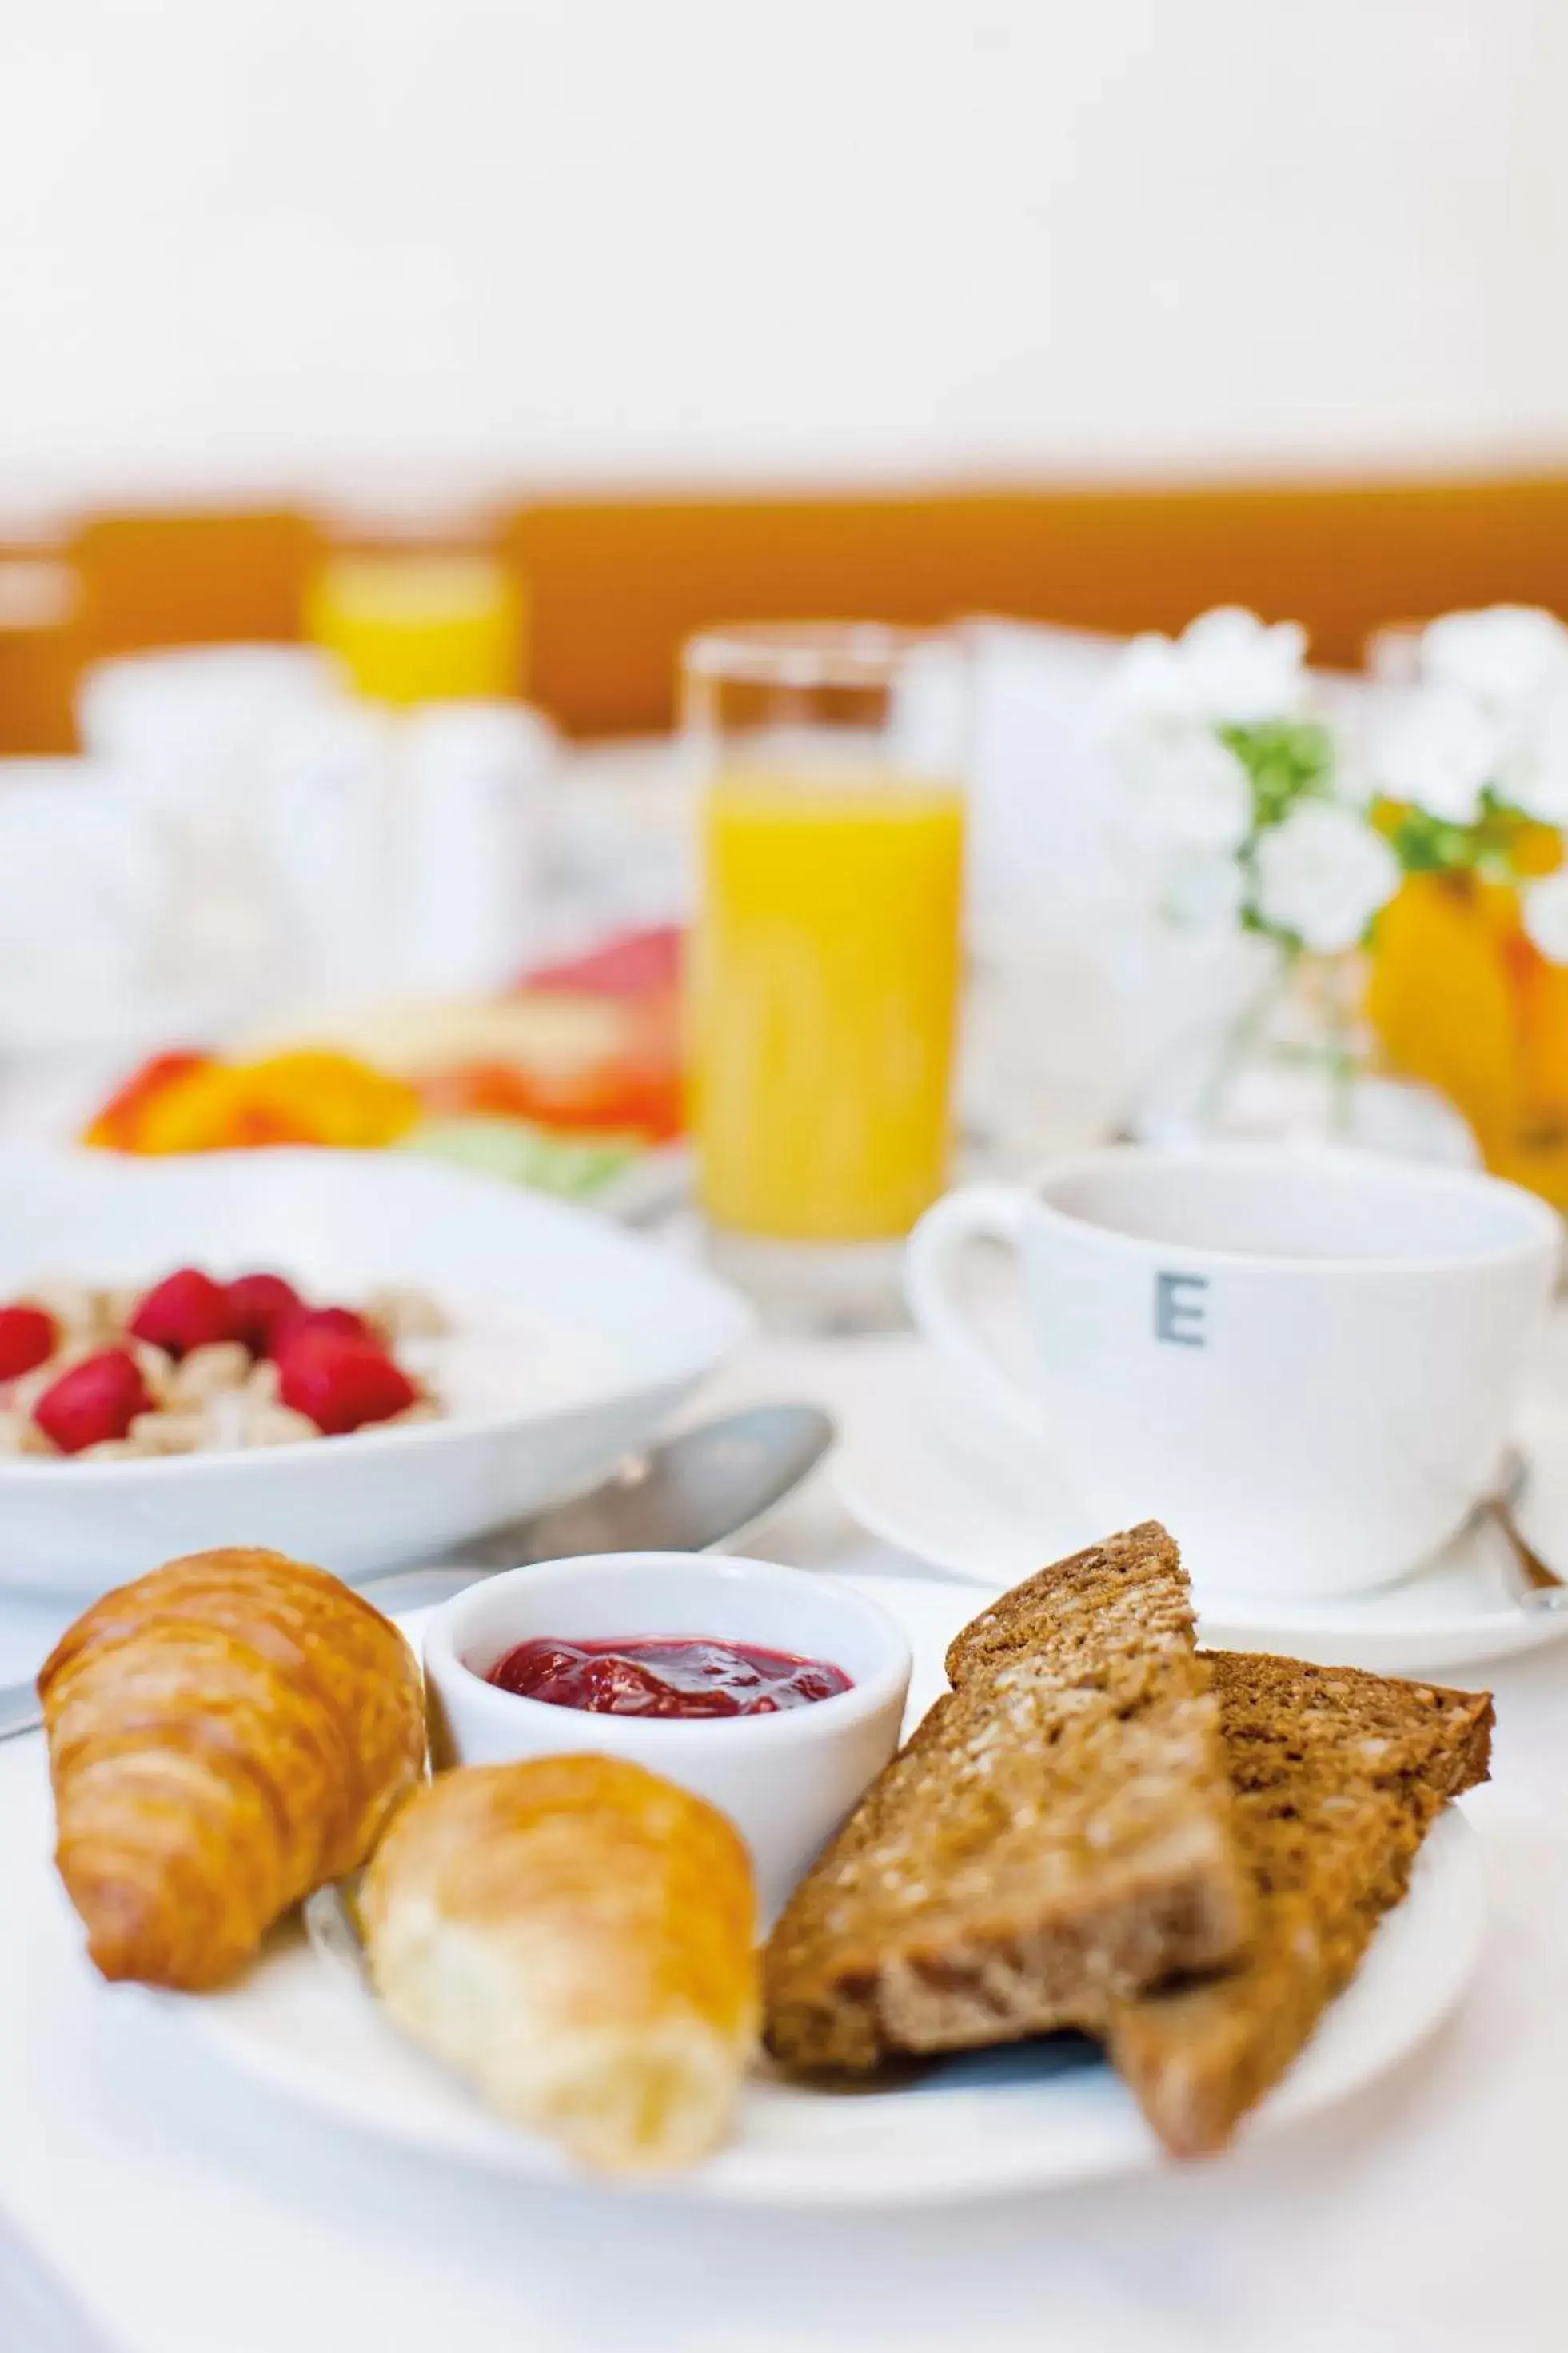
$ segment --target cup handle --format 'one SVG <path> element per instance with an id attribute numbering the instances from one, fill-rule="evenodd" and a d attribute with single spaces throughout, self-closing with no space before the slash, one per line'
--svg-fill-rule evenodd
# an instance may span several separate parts
<path id="1" fill-rule="evenodd" d="M 1030 1198 L 1023 1189 L 992 1183 L 962 1187 L 941 1199 L 917 1224 L 907 1245 L 904 1282 L 906 1298 L 917 1327 L 963 1382 L 1012 1426 L 1038 1440 L 1046 1433 L 1042 1406 L 1027 1387 L 1003 1365 L 957 1302 L 952 1275 L 967 1246 L 975 1240 L 994 1240 L 1016 1254 L 1021 1244 Z"/>

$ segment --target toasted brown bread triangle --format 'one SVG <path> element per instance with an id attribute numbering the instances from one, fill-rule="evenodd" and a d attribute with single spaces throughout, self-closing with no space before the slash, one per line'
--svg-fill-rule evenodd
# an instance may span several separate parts
<path id="1" fill-rule="evenodd" d="M 1447 1799 L 1488 1777 L 1493 1710 L 1490 1697 L 1268 1656 L 1214 1653 L 1212 1661 L 1242 1841 L 1257 1898 L 1257 1927 L 1245 1958 L 1224 1974 L 1112 2003 L 1106 2038 L 1110 2053 L 1167 2150 L 1184 2157 L 1211 2152 L 1226 2143 L 1241 2116 L 1279 2079 L 1310 2035 L 1327 2004 L 1349 1983 L 1384 1914 L 1403 1898 L 1419 1844 Z"/>
<path id="2" fill-rule="evenodd" d="M 1174 1543 L 1152 1522 L 1039 1573 L 973 1620 L 947 1654 L 953 1691 L 936 1704 L 791 1900 L 770 1941 L 765 1968 L 770 2045 L 797 2067 L 869 2067 L 889 2051 L 926 2052 L 1008 2041 L 1066 2023 L 1103 2022 L 1107 2003 L 1177 1971 L 1211 1968 L 1237 1952 L 1249 1925 L 1249 1894 L 1238 1851 L 1210 1667 L 1195 1652 L 1190 1597 Z"/>

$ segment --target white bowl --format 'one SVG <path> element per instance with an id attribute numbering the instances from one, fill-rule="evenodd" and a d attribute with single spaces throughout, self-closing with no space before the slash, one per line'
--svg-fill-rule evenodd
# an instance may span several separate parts
<path id="1" fill-rule="evenodd" d="M 52 1274 L 121 1283 L 148 1282 L 186 1262 L 228 1276 L 248 1266 L 278 1269 L 317 1296 L 353 1300 L 378 1285 L 409 1283 L 432 1291 L 456 1315 L 458 1334 L 434 1371 L 453 1409 L 443 1419 L 279 1447 L 100 1463 L 32 1458 L 0 1458 L 0 1585 L 81 1594 L 104 1588 L 181 1553 L 225 1544 L 276 1546 L 353 1577 L 435 1556 L 469 1535 L 590 1487 L 651 1436 L 673 1408 L 752 1330 L 750 1309 L 728 1288 L 598 1219 L 466 1171 L 398 1153 L 271 1150 L 138 1161 L 105 1152 L 0 1149 L 0 1301 Z"/>
<path id="2" fill-rule="evenodd" d="M 896 1749 L 911 1667 L 910 1645 L 893 1616 L 831 1577 L 745 1558 L 652 1552 L 595 1556 L 514 1569 L 468 1589 L 442 1607 L 427 1626 L 423 1649 L 437 1763 L 495 1763 L 545 1755 L 588 1752 L 625 1757 L 686 1787 L 727 1813 L 752 1852 L 763 1917 L 769 1921 L 803 1873 Z M 703 1636 L 751 1642 L 837 1665 L 851 1680 L 848 1691 L 772 1715 L 701 1720 L 645 1719 L 575 1710 L 504 1692 L 483 1678 L 515 1644 L 542 1635 L 564 1640 L 635 1636 Z"/>

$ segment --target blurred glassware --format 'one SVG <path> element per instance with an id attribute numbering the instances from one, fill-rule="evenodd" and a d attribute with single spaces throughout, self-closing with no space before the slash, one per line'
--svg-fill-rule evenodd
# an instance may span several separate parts
<path id="1" fill-rule="evenodd" d="M 537 893 L 542 785 L 559 757 L 555 733 L 543 715 L 516 702 L 449 702 L 432 704 L 405 717 L 401 729 L 401 802 L 395 847 L 397 918 L 396 981 L 405 987 L 448 994 L 500 987 L 537 947 Z"/>
<path id="2" fill-rule="evenodd" d="M 618 932 L 690 923 L 697 902 L 696 790 L 689 754 L 678 737 L 667 736 L 574 744 L 562 755 L 569 769 L 563 789 L 552 795 L 542 849 L 541 955 L 574 957 L 591 950 Z"/>
<path id="3" fill-rule="evenodd" d="M 254 789 L 259 750 L 281 714 L 318 709 L 342 695 L 342 674 L 326 656 L 305 647 L 258 642 L 176 648 L 117 657 L 92 665 L 79 692 L 78 717 L 85 748 L 133 774 L 154 803 L 179 808 L 218 793 L 243 805 Z"/>
<path id="4" fill-rule="evenodd" d="M 1102 1142 L 1116 1130 L 1127 1104 L 1129 1056 L 1129 1014 L 1105 959 L 1074 933 L 1058 934 L 1049 925 L 1021 923 L 1006 935 L 989 923 L 971 953 L 958 1078 L 960 1116 L 965 1170 L 975 1175 L 1021 1176 L 1047 1158 Z"/>
<path id="5" fill-rule="evenodd" d="M 1109 762 L 1098 721 L 1107 681 L 1126 641 L 1095 632 L 974 617 L 962 626 L 973 681 L 967 890 L 972 940 L 983 955 L 994 944 L 1003 954 L 1027 933 L 1048 938 L 1054 945 L 1101 934 L 1101 910 L 1121 891 L 1102 816 Z"/>
<path id="6" fill-rule="evenodd" d="M 329 544 L 308 581 L 305 598 L 305 635 L 340 660 L 360 695 L 391 706 L 408 709 L 429 702 L 510 700 L 522 691 L 525 605 L 519 568 L 503 552 L 499 517 L 482 503 L 413 477 L 406 482 L 366 482 L 339 495 L 320 518 Z"/>
<path id="7" fill-rule="evenodd" d="M 154 827 L 167 868 L 167 918 L 158 946 L 164 978 L 215 1000 L 230 1018 L 275 986 L 281 944 L 268 887 L 266 809 L 270 747 L 280 730 L 342 702 L 342 675 L 325 656 L 307 648 L 258 643 L 182 648 L 116 658 L 95 665 L 85 674 L 77 698 L 79 726 L 86 750 L 114 771 L 123 790 Z"/>
<path id="8" fill-rule="evenodd" d="M 1459 1166 L 1479 1166 L 1481 1155 L 1469 1125 L 1449 1098 L 1432 1085 L 1379 1070 L 1376 1037 L 1365 1012 L 1369 961 L 1361 952 L 1280 959 L 1260 937 L 1245 943 L 1254 953 L 1252 984 L 1238 1011 L 1170 1039 L 1165 1051 L 1151 1060 L 1127 1130 L 1142 1143 L 1176 1146 L 1217 1138 L 1242 1143 L 1331 1143 Z"/>
<path id="9" fill-rule="evenodd" d="M 0 760 L 0 1047 L 13 1053 L 120 1044 L 141 1036 L 135 1007 L 155 975 L 155 950 L 166 902 L 164 871 L 147 818 L 107 765 L 81 759 Z"/>
<path id="10" fill-rule="evenodd" d="M 685 648 L 682 713 L 701 786 L 701 875 L 692 974 L 694 1119 L 700 1196 L 717 1263 L 759 1295 L 776 1321 L 804 1327 L 885 1322 L 896 1307 L 900 1244 L 946 1182 L 960 973 L 969 702 L 966 656 L 959 639 L 867 625 L 779 624 L 703 633 Z"/>
<path id="11" fill-rule="evenodd" d="M 344 698 L 282 714 L 269 732 L 264 749 L 257 818 L 280 962 L 300 994 L 341 998 L 367 994 L 387 985 L 396 966 L 394 908 L 395 726 L 390 715 L 375 707 Z"/>
<path id="12" fill-rule="evenodd" d="M 1124 640 L 1095 632 L 974 616 L 962 625 L 973 685 L 967 866 L 968 931 L 972 965 L 959 1079 L 965 1153 L 979 1171 L 1016 1176 L 1049 1155 L 1099 1141 L 1115 1129 L 1142 1064 L 1146 1019 L 1141 941 L 1131 934 L 1128 886 L 1110 850 L 1104 818 L 1108 758 L 1097 720 L 1107 679 Z M 1173 1003 L 1168 980 L 1155 999 L 1168 1016 Z"/>
<path id="13" fill-rule="evenodd" d="M 522 600 L 518 582 L 500 558 L 484 554 L 398 553 L 329 556 L 317 568 L 306 594 L 306 627 L 310 639 L 342 661 L 359 693 L 396 708 L 436 701 L 505 697 L 520 691 L 521 669 Z"/>

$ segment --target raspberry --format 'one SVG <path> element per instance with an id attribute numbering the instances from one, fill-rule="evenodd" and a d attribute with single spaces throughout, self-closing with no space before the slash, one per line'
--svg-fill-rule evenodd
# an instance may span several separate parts
<path id="1" fill-rule="evenodd" d="M 124 1349 L 109 1349 L 81 1360 L 57 1379 L 39 1398 L 33 1409 L 36 1423 L 62 1452 L 72 1454 L 100 1441 L 124 1439 L 136 1416 L 153 1409 L 154 1401 L 131 1353 Z"/>
<path id="2" fill-rule="evenodd" d="M 199 1269 L 184 1267 L 164 1279 L 144 1295 L 129 1322 L 129 1334 L 179 1359 L 198 1346 L 236 1337 L 234 1318 L 225 1289 Z"/>
<path id="3" fill-rule="evenodd" d="M 0 1308 L 0 1381 L 16 1378 L 46 1362 L 55 1351 L 59 1334 L 54 1318 L 44 1310 L 32 1304 L 21 1303 Z"/>
<path id="4" fill-rule="evenodd" d="M 363 1341 L 380 1347 L 380 1340 L 365 1318 L 357 1312 L 345 1306 L 334 1305 L 312 1309 L 300 1303 L 273 1324 L 267 1352 L 279 1360 L 284 1351 L 301 1337 L 323 1335 Z"/>
<path id="5" fill-rule="evenodd" d="M 228 1283 L 226 1288 L 233 1337 L 241 1340 L 256 1357 L 269 1355 L 273 1337 L 285 1320 L 306 1312 L 300 1296 L 291 1284 L 277 1274 L 262 1271 L 245 1275 Z"/>
<path id="6" fill-rule="evenodd" d="M 347 1434 L 365 1425 L 387 1419 L 417 1401 L 418 1390 L 395 1360 L 375 1343 L 330 1329 L 299 1334 L 286 1344 L 279 1358 L 280 1402 L 310 1418 L 325 1435 Z"/>

